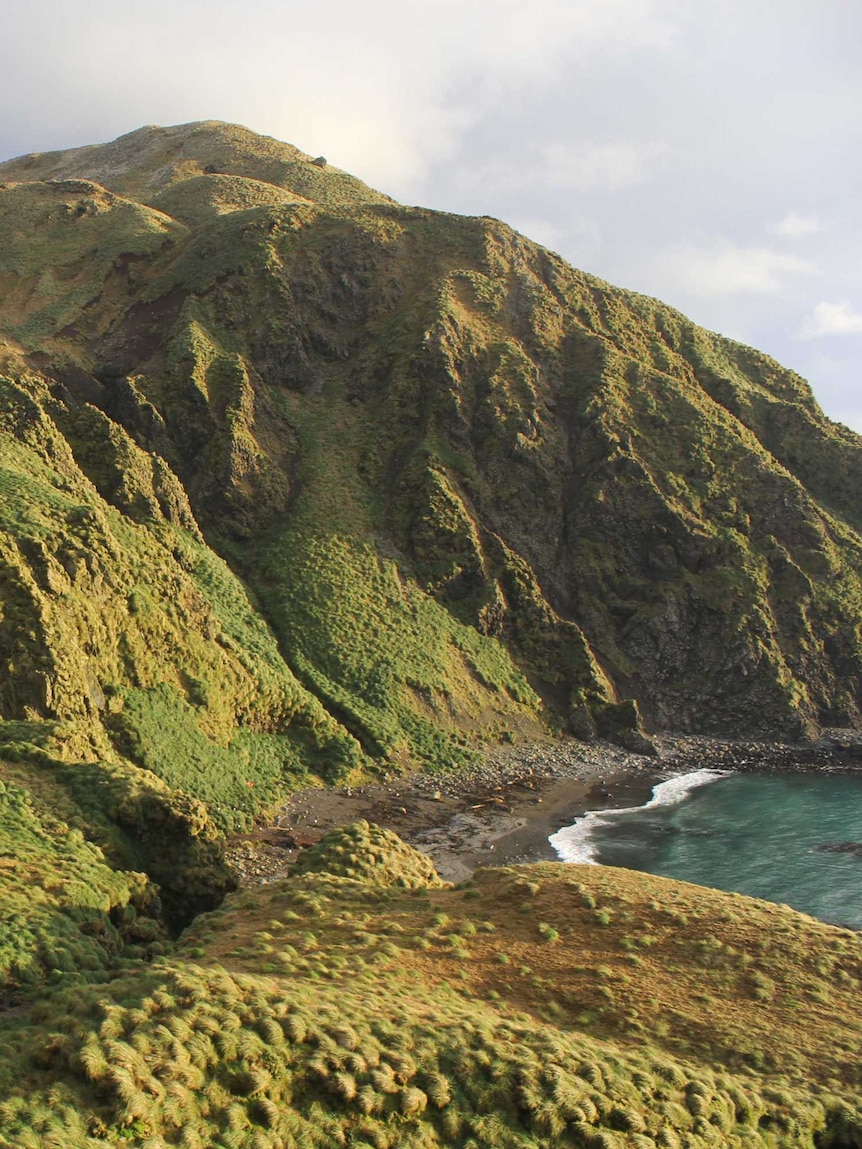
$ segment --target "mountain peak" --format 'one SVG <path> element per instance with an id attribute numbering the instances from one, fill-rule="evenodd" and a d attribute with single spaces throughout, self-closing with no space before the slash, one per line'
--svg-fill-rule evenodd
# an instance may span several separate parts
<path id="1" fill-rule="evenodd" d="M 108 143 L 46 153 L 31 153 L 0 164 L 0 181 L 23 182 L 76 178 L 90 179 L 119 194 L 146 203 L 175 184 L 206 175 L 219 175 L 250 179 L 296 193 L 312 201 L 389 202 L 387 198 L 340 170 L 327 167 L 324 180 L 319 160 L 286 143 L 237 125 L 210 120 L 163 127 L 156 125 L 143 126 Z"/>
<path id="2" fill-rule="evenodd" d="M 496 221 L 405 208 L 287 144 L 232 124 L 205 122 L 138 129 L 108 144 L 18 158 L 0 166 L 0 334 L 29 357 L 28 395 L 54 428 L 51 435 L 107 505 L 143 522 L 198 523 L 255 593 L 259 621 L 279 637 L 278 663 L 370 757 L 436 760 L 479 730 L 557 723 L 582 737 L 605 735 L 644 748 L 643 729 L 795 736 L 862 720 L 862 520 L 856 492 L 862 479 L 861 440 L 823 417 L 805 382 L 763 354 L 704 331 L 664 304 L 593 279 Z M 239 711 L 221 700 L 203 726 L 225 738 Z M 106 654 L 99 690 L 123 694 L 126 672 Z M 57 712 L 69 669 L 51 686 L 44 716 Z M 184 682 L 190 673 L 178 653 L 166 680 Z M 211 669 L 211 699 L 235 691 Z M 87 689 L 71 690 L 83 720 Z"/>

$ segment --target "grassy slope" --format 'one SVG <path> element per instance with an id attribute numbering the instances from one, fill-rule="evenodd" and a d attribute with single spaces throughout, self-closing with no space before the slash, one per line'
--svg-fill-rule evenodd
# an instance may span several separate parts
<path id="1" fill-rule="evenodd" d="M 365 763 L 360 745 L 297 679 L 247 589 L 204 542 L 181 483 L 163 457 L 142 448 L 103 408 L 110 408 L 88 349 L 105 334 L 128 299 L 168 268 L 178 282 L 230 266 L 235 249 L 188 248 L 186 228 L 86 181 L 4 187 L 4 222 L 15 234 L 0 256 L 5 333 L 0 384 L 0 539 L 2 602 L 0 621 L 0 781 L 13 781 L 28 762 L 33 769 L 19 782 L 57 815 L 34 835 L 13 819 L 8 827 L 10 857 L 43 848 L 42 868 L 27 879 L 45 891 L 45 923 L 20 930 L 21 893 L 11 884 L 3 901 L 8 918 L 0 977 L 13 1001 L 27 983 L 50 972 L 54 950 L 66 972 L 91 968 L 99 954 L 119 945 L 113 920 L 132 894 L 173 925 L 212 903 L 232 884 L 217 840 L 298 785 L 347 778 Z M 459 625 L 416 591 L 404 614 L 428 649 L 417 674 L 409 641 L 403 703 L 389 694 L 390 680 L 376 684 L 379 715 L 366 748 L 396 758 L 411 754 L 399 716 L 426 760 L 448 761 L 463 754 L 463 733 L 438 731 L 429 698 L 447 675 L 463 686 L 463 707 L 494 722 L 520 706 L 505 691 L 531 704 L 532 693 L 512 666 L 470 629 Z M 245 426 L 255 404 L 241 360 L 212 341 L 192 309 L 169 349 L 167 371 L 190 376 L 224 416 L 224 433 L 206 444 L 199 472 L 214 464 L 214 499 L 231 505 L 219 483 L 225 470 L 237 484 L 236 513 L 245 514 L 250 495 L 279 494 L 283 480 Z M 91 840 L 78 859 L 83 869 L 91 848 L 108 878 L 116 866 L 121 877 L 102 897 L 110 944 L 88 942 L 62 878 L 65 857 L 54 856 L 51 837 L 82 832 Z M 373 561 L 369 585 L 380 617 L 403 595 L 396 574 L 379 570 Z M 145 380 L 129 380 L 121 398 L 156 431 L 165 422 L 145 397 Z M 354 644 L 354 681 L 368 695 L 361 644 Z M 168 418 L 185 419 L 186 408 L 162 394 Z M 173 199 L 192 205 L 200 198 L 182 184 Z M 161 901 L 137 871 L 145 871 L 161 888 Z M 47 360 L 57 373 L 51 379 L 37 369 Z"/>
<path id="2" fill-rule="evenodd" d="M 244 588 L 201 539 L 177 481 L 114 426 L 116 446 L 103 436 L 104 420 L 93 410 L 92 423 L 79 419 L 64 438 L 44 409 L 51 405 L 36 381 L 30 388 L 1 380 L 5 404 L 0 471 L 4 609 L 0 649 L 8 661 L 2 712 L 8 718 L 52 719 L 63 723 L 68 755 L 83 751 L 109 752 L 113 741 L 146 742 L 142 753 L 165 754 L 143 730 L 162 722 L 177 752 L 192 771 L 209 741 L 215 759 L 221 746 L 222 770 L 212 769 L 203 795 L 225 828 L 261 804 L 244 794 L 248 779 L 264 787 L 263 801 L 274 797 L 271 736 L 285 736 L 283 756 L 287 772 L 303 772 L 296 748 L 305 747 L 313 764 L 316 743 L 324 761 L 326 747 L 338 734 L 337 727 L 296 681 L 282 661 L 272 634 L 256 612 Z M 103 490 L 117 479 L 108 504 L 76 465 L 90 447 L 100 453 Z M 178 785 L 177 765 L 169 783 Z M 254 764 L 259 743 L 262 764 Z"/>
<path id="3" fill-rule="evenodd" d="M 232 883 L 217 841 L 219 833 L 248 824 L 253 814 L 291 788 L 348 771 L 362 759 L 358 746 L 292 676 L 242 584 L 203 542 L 179 485 L 159 462 L 140 450 L 115 425 L 113 445 L 95 408 L 90 423 L 78 418 L 67 439 L 47 412 L 52 403 L 38 376 L 24 375 L 21 383 L 0 379 L 0 736 L 0 783 L 13 786 L 17 809 L 26 810 L 29 792 L 52 817 L 9 821 L 5 828 L 8 857 L 43 857 L 26 879 L 65 947 L 68 921 L 81 908 L 66 888 L 70 851 L 55 853 L 55 836 L 76 846 L 72 863 L 91 878 L 102 916 L 146 890 L 138 871 L 145 871 L 161 885 L 165 911 L 174 923 L 217 900 Z M 4 993 L 28 981 L 31 964 L 42 962 L 46 928 L 19 929 L 25 889 L 4 885 L 5 940 L 0 975 Z M 99 481 L 114 501 L 106 502 L 75 462 L 86 453 L 89 433 L 104 470 Z M 84 940 L 79 955 L 85 969 L 99 946 Z M 97 852 L 77 841 L 82 830 Z"/>
<path id="4" fill-rule="evenodd" d="M 285 146 L 221 124 L 140 131 L 106 146 L 0 164 L 0 187 L 0 390 L 0 783 L 4 787 L 2 989 L 16 1009 L 37 986 L 53 983 L 26 1031 L 14 1010 L 5 1022 L 12 1052 L 1 1068 L 0 1136 L 15 1146 L 120 1142 L 272 1146 L 296 1143 L 434 1144 L 757 1145 L 817 1145 L 858 1146 L 860 1133 L 829 1094 L 859 1095 L 848 1066 L 859 1048 L 857 939 L 763 907 L 639 877 L 487 873 L 474 889 L 394 892 L 309 875 L 251 900 L 244 898 L 151 969 L 142 962 L 165 948 L 154 881 L 172 924 L 212 905 L 230 885 L 219 838 L 301 781 L 347 779 L 369 759 L 448 764 L 479 739 L 560 724 L 637 743 L 638 707 L 658 726 L 798 733 L 823 721 L 857 723 L 860 688 L 859 438 L 822 417 L 805 383 L 762 355 L 702 331 L 671 310 L 578 273 L 493 220 L 466 220 L 403 207 Z M 345 1008 L 364 1052 L 356 1060 L 337 1018 Z"/>
<path id="5" fill-rule="evenodd" d="M 49 802 L 33 795 L 33 781 L 24 768 L 6 765 L 0 788 L 2 815 L 0 835 L 0 865 L 3 881 L 3 915 L 0 924 L 0 974 L 6 992 L 10 982 L 30 986 L 48 977 L 61 984 L 66 974 L 103 970 L 123 949 L 125 944 L 161 940 L 164 932 L 152 914 L 137 915 L 154 899 L 143 874 L 113 869 L 98 848 L 86 841 L 81 829 L 68 826 L 78 812 L 65 801 L 64 820 L 55 800 Z"/>
<path id="6" fill-rule="evenodd" d="M 457 755 L 459 739 L 535 726 L 542 709 L 522 678 L 544 699 L 544 720 L 636 741 L 637 705 L 654 726 L 794 735 L 857 720 L 862 664 L 859 518 L 848 482 L 862 467 L 858 438 L 823 419 L 805 382 L 760 354 L 703 331 L 660 303 L 607 287 L 497 224 L 400 207 L 350 177 L 314 163 L 293 148 L 234 127 L 207 123 L 136 132 L 109 145 L 18 159 L 0 167 L 5 179 L 55 181 L 8 185 L 2 193 L 27 224 L 27 240 L 4 255 L 3 325 L 62 381 L 57 420 L 65 435 L 93 438 L 94 415 L 80 413 L 84 399 L 106 412 L 101 438 L 123 435 L 166 459 L 209 537 L 257 592 L 294 671 L 372 755 L 440 762 Z M 49 294 L 64 301 L 63 328 L 30 279 L 50 257 L 58 266 Z M 102 474 L 96 446 L 76 458 L 110 501 L 123 484 Z"/>
<path id="7" fill-rule="evenodd" d="M 204 286 L 261 272 L 264 294 L 270 287 L 269 217 L 247 206 L 261 201 L 261 186 L 275 193 L 263 201 L 311 206 L 303 197 L 234 175 L 194 174 L 173 167 L 170 186 L 156 178 L 153 193 L 183 215 L 214 217 L 191 236 L 178 224 L 171 256 L 133 265 L 127 287 L 155 311 L 174 292 L 183 296 L 169 339 L 135 312 L 133 336 L 115 317 L 121 290 L 103 264 L 82 259 L 94 236 L 78 227 L 63 235 L 70 263 L 80 262 L 89 277 L 86 296 L 68 301 L 77 321 L 66 323 L 61 344 L 47 337 L 44 309 L 10 318 L 8 330 L 29 347 L 55 359 L 63 388 L 51 409 L 79 464 L 104 498 L 130 517 L 146 519 L 153 511 L 135 473 L 150 466 L 115 421 L 80 403 L 84 397 L 125 421 L 137 442 L 157 447 L 185 482 L 199 517 L 212 528 L 243 537 L 265 525 L 293 499 L 294 441 L 306 447 L 318 424 L 331 425 L 331 403 L 298 414 L 295 430 L 285 421 L 285 396 L 261 393 L 258 373 L 245 355 L 245 337 Z M 369 635 L 402 599 L 394 566 L 381 579 L 372 568 L 381 564 L 368 551 L 367 593 L 321 623 L 316 571 L 300 581 L 284 554 L 302 552 L 313 566 L 315 539 L 332 558 L 332 576 L 343 589 L 356 589 L 373 517 L 365 496 L 342 499 L 341 534 L 331 507 L 336 480 L 348 491 L 362 443 L 345 435 L 344 450 L 305 451 L 303 484 L 317 471 L 321 481 L 291 525 L 272 530 L 267 556 L 238 563 L 272 605 L 273 622 L 299 675 L 374 755 L 445 763 L 461 756 L 465 730 L 526 723 L 534 731 L 537 700 L 505 653 L 414 591 L 397 623 L 378 635 L 378 650 L 388 641 L 392 657 L 371 682 L 369 654 L 343 632 L 358 619 Z M 127 685 L 119 678 L 111 730 L 117 748 L 209 801 L 218 819 L 229 828 L 232 809 L 254 809 L 273 794 L 280 767 L 270 745 L 263 748 L 264 767 L 247 769 L 247 744 L 225 755 L 199 743 L 183 700 L 155 678 Z M 67 220 L 89 219 L 91 184 L 70 181 L 10 186 L 7 196 L 61 204 L 44 218 L 35 214 L 28 258 L 34 266 L 56 250 L 55 228 Z M 271 179 L 287 177 L 323 202 L 381 201 L 361 185 L 276 148 L 264 165 Z M 106 192 L 96 220 L 108 256 L 126 264 L 127 237 L 121 224 L 130 211 L 167 218 Z M 130 342 L 149 372 L 125 379 L 119 396 L 110 357 L 129 354 Z M 355 745 L 343 734 L 321 771 L 333 776 L 359 762 Z M 227 714 L 217 732 L 223 743 L 231 739 L 231 722 L 277 729 L 291 717 Z M 130 155 L 147 172 L 171 155 L 135 148 Z M 113 182 L 119 189 L 144 194 L 138 169 Z M 7 272 L 28 299 L 21 257 L 14 255 Z M 77 361 L 70 365 L 67 349 L 72 331 L 81 339 Z M 255 635 L 237 635 L 242 649 L 255 656 Z M 239 300 L 242 311 L 260 306 L 255 286 L 251 298 Z M 244 167 L 232 140 L 227 142 L 234 166 Z M 266 655 L 292 681 L 279 653 Z M 232 775 L 231 783 L 210 785 L 212 774 Z M 149 442 L 135 420 L 143 419 L 157 440 Z M 161 731 L 161 748 L 140 733 Z M 369 601 L 376 600 L 376 617 L 362 614 Z M 328 650 L 318 633 L 328 628 L 332 638 Z M 308 724 L 325 725 L 325 716 L 316 712 Z M 194 683 L 202 678 L 191 665 L 186 671 Z M 333 464 L 343 456 L 347 463 L 338 475 Z M 259 576 L 257 565 L 276 576 L 267 580 Z M 288 711 L 308 707 L 287 701 Z M 255 794 L 242 790 L 252 780 Z M 29 334 L 36 323 L 40 340 Z"/>
<path id="8" fill-rule="evenodd" d="M 0 1144 L 80 1146 L 118 1143 L 268 1149 L 286 1145 L 453 1146 L 594 1146 L 598 1149 L 675 1149 L 682 1146 L 847 1147 L 859 1144 L 859 1001 L 862 954 L 859 938 L 782 908 L 624 871 L 554 866 L 486 870 L 475 884 L 451 888 L 430 877 L 426 860 L 386 834 L 360 824 L 330 839 L 300 874 L 268 888 L 236 894 L 218 911 L 199 920 L 174 951 L 138 973 L 127 971 L 105 987 L 54 996 L 34 1008 L 29 1029 L 13 1018 L 5 1023 L 8 1055 L 0 1070 L 10 1094 L 0 1113 Z M 784 944 L 764 944 L 764 926 Z"/>

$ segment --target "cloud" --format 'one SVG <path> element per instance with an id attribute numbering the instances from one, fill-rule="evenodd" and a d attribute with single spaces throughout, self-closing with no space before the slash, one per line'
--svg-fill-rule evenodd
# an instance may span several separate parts
<path id="1" fill-rule="evenodd" d="M 657 162 L 670 151 L 668 146 L 660 141 L 635 142 L 612 140 L 604 142 L 582 142 L 571 145 L 556 143 L 546 145 L 539 150 L 542 180 L 554 187 L 582 191 L 594 190 L 619 191 L 648 181 Z"/>
<path id="2" fill-rule="evenodd" d="M 825 224 L 815 215 L 804 215 L 791 211 L 769 229 L 774 234 L 786 238 L 804 238 L 822 233 L 825 229 Z"/>
<path id="3" fill-rule="evenodd" d="M 862 312 L 857 311 L 848 300 L 834 302 L 822 301 L 815 306 L 812 316 L 805 321 L 801 333 L 802 338 L 815 338 L 820 336 L 862 334 Z"/>
<path id="4" fill-rule="evenodd" d="M 0 67 L 5 77 L 0 99 L 0 138 L 12 138 L 12 125 L 31 124 L 18 150 L 106 139 L 144 123 L 171 123 L 204 118 L 233 119 L 317 153 L 398 195 L 418 186 L 432 164 L 448 162 L 471 127 L 503 105 L 515 107 L 523 89 L 538 90 L 607 61 L 627 61 L 633 53 L 652 56 L 673 42 L 675 27 L 666 0 L 522 0 L 408 0 L 246 0 L 241 12 L 237 0 L 154 0 L 117 5 L 113 0 L 33 0 L 27 5 L 0 7 Z"/>
<path id="5" fill-rule="evenodd" d="M 811 361 L 809 372 L 813 377 L 822 377 L 839 374 L 845 371 L 850 365 L 847 360 L 835 358 L 834 356 L 822 355 L 816 355 Z"/>
<path id="6" fill-rule="evenodd" d="M 654 271 L 658 278 L 667 285 L 665 289 L 675 294 L 682 292 L 702 298 L 741 295 L 773 295 L 784 291 L 796 276 L 811 274 L 817 270 L 812 263 L 799 257 L 764 246 L 745 247 L 724 239 L 701 246 L 689 243 L 678 244 L 659 256 L 654 262 Z"/>
<path id="7" fill-rule="evenodd" d="M 569 143 L 557 142 L 530 145 L 517 159 L 507 158 L 463 167 L 456 180 L 462 189 L 493 187 L 521 197 L 526 203 L 534 192 L 556 191 L 614 193 L 649 182 L 653 177 L 657 163 L 670 149 L 660 141 L 647 141 L 639 143 L 623 140 L 608 140 L 601 142 L 581 140 Z"/>

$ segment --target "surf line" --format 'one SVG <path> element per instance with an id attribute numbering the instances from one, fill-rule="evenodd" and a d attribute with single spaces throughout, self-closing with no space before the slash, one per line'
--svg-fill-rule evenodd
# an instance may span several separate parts
<path id="1" fill-rule="evenodd" d="M 598 847 L 594 837 L 596 831 L 612 822 L 615 817 L 661 806 L 673 805 L 682 801 L 694 790 L 728 775 L 728 771 L 703 769 L 682 775 L 677 775 L 657 784 L 653 789 L 651 798 L 642 806 L 617 809 L 607 809 L 587 812 L 571 825 L 564 827 L 549 837 L 549 842 L 564 862 L 586 864 L 599 864 L 597 857 Z"/>

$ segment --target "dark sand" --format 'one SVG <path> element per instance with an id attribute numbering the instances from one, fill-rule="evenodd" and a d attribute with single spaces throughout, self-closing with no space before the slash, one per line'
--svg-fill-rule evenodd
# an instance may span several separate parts
<path id="1" fill-rule="evenodd" d="M 657 757 L 645 757 L 602 742 L 584 743 L 569 739 L 496 748 L 480 763 L 460 773 L 386 778 L 377 784 L 342 790 L 310 789 L 292 796 L 272 823 L 231 841 L 228 856 L 244 884 L 257 884 L 285 876 L 300 849 L 315 842 L 332 829 L 363 818 L 388 828 L 431 856 L 442 877 L 452 881 L 464 880 L 476 867 L 558 859 L 547 837 L 589 810 L 638 806 L 648 801 L 653 785 L 673 775 L 704 768 L 762 772 L 795 770 L 824 772 L 862 770 L 862 735 L 856 731 L 827 731 L 816 743 L 798 744 L 728 740 L 693 736 L 655 737 Z"/>
<path id="2" fill-rule="evenodd" d="M 560 860 L 548 841 L 549 836 L 588 810 L 639 805 L 648 800 L 653 786 L 669 774 L 661 762 L 602 745 L 564 744 L 503 751 L 477 769 L 461 775 L 432 776 L 418 775 L 350 789 L 302 791 L 291 797 L 274 823 L 233 841 L 229 857 L 245 883 L 256 884 L 285 876 L 300 849 L 316 841 L 333 828 L 361 819 L 383 825 L 431 856 L 440 875 L 450 881 L 464 880 L 479 866 Z"/>
<path id="3" fill-rule="evenodd" d="M 589 810 L 637 806 L 646 803 L 655 784 L 673 775 L 704 768 L 762 772 L 795 770 L 824 772 L 862 770 L 862 735 L 858 731 L 827 731 L 816 743 L 796 744 L 718 739 L 693 736 L 655 737 L 657 757 L 644 757 L 601 742 L 584 743 L 569 739 L 494 748 L 484 761 L 460 773 L 399 777 L 352 789 L 303 791 L 292 796 L 272 823 L 229 842 L 228 856 L 243 884 L 258 884 L 286 876 L 300 849 L 315 842 L 332 829 L 363 818 L 389 828 L 431 856 L 442 877 L 452 881 L 464 880 L 476 867 L 558 859 L 547 837 Z"/>
<path id="4" fill-rule="evenodd" d="M 525 796 L 512 787 L 508 796 L 508 811 L 490 804 L 479 810 L 468 809 L 455 814 L 446 824 L 403 836 L 432 857 L 442 877 L 455 881 L 465 879 L 477 867 L 487 865 L 499 866 L 540 861 L 559 861 L 559 857 L 549 842 L 549 836 L 590 810 L 643 805 L 650 796 L 652 788 L 664 775 L 640 770 L 603 776 L 603 781 L 584 779 L 543 780 Z"/>

